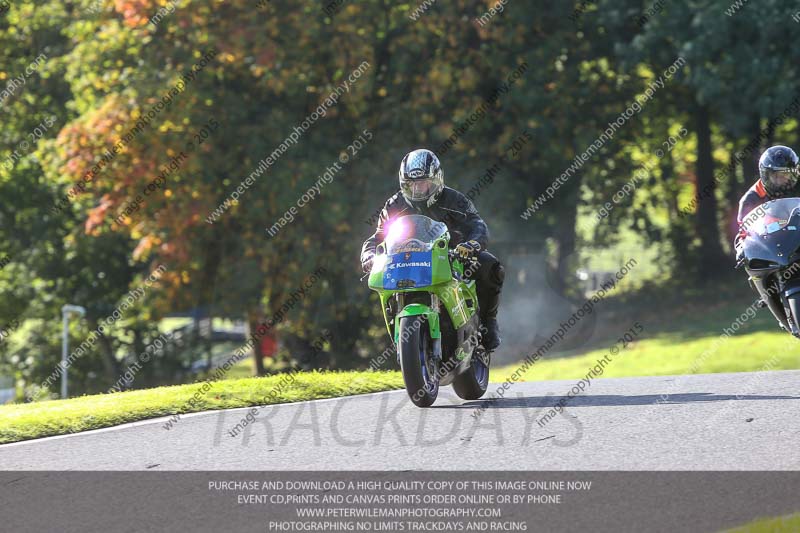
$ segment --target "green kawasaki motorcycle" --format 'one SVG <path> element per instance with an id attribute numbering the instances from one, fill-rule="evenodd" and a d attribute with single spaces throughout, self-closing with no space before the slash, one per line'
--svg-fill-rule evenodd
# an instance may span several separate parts
<path id="1" fill-rule="evenodd" d="M 423 215 L 411 215 L 398 218 L 387 226 L 385 241 L 377 247 L 367 286 L 379 294 L 388 331 L 398 349 L 398 358 L 407 391 L 413 403 L 419 407 L 429 407 L 436 400 L 440 385 L 452 384 L 459 397 L 469 400 L 478 399 L 484 394 L 488 385 L 490 356 L 481 344 L 481 328 L 475 282 L 467 279 L 469 272 L 478 267 L 475 258 L 462 262 L 449 248 L 450 235 L 446 225 Z"/>

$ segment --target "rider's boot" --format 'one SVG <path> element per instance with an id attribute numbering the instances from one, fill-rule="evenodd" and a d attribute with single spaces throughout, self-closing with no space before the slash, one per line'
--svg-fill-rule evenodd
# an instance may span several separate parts
<path id="1" fill-rule="evenodd" d="M 499 326 L 496 318 L 488 318 L 484 324 L 485 328 L 482 338 L 482 344 L 487 351 L 492 351 L 499 347 L 501 340 L 499 333 Z"/>
<path id="2" fill-rule="evenodd" d="M 481 322 L 483 327 L 482 334 L 482 344 L 487 351 L 492 351 L 499 347 L 501 341 L 497 316 L 498 309 L 499 305 L 500 291 L 487 291 L 483 294 L 484 298 L 479 298 L 479 304 L 481 307 Z"/>
<path id="3" fill-rule="evenodd" d="M 481 252 L 479 259 L 481 266 L 478 274 L 477 291 L 481 322 L 483 327 L 482 334 L 482 343 L 485 349 L 489 352 L 496 349 L 501 343 L 497 318 L 500 297 L 505 275 L 504 269 L 497 259 L 486 252 Z"/>

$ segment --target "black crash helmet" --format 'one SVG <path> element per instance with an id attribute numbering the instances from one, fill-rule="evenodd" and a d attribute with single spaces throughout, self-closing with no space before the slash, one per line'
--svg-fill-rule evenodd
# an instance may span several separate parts
<path id="1" fill-rule="evenodd" d="M 771 195 L 782 195 L 792 190 L 796 185 L 798 181 L 798 164 L 800 161 L 795 151 L 788 147 L 779 145 L 768 148 L 761 156 L 759 162 L 759 171 L 760 179 L 767 193 Z"/>

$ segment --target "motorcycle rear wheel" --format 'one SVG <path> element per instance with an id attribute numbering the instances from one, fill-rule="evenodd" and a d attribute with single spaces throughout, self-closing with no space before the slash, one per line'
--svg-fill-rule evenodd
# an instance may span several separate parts
<path id="1" fill-rule="evenodd" d="M 476 400 L 482 397 L 485 393 L 487 389 L 489 380 L 489 367 L 483 359 L 484 356 L 488 361 L 490 356 L 483 351 L 483 347 L 478 347 L 472 355 L 470 366 L 468 370 L 455 377 L 452 385 L 454 390 L 459 397 L 465 400 Z"/>

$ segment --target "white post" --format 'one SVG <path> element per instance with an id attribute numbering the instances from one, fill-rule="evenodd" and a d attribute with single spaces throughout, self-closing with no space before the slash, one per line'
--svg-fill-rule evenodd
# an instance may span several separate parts
<path id="1" fill-rule="evenodd" d="M 68 331 L 69 313 L 72 312 L 79 314 L 81 316 L 85 316 L 85 308 L 81 306 L 71 305 L 67 304 L 62 307 L 63 326 L 62 339 L 62 362 L 61 391 L 61 398 L 65 400 L 68 396 L 67 373 L 68 367 L 67 363 L 68 359 Z"/>
<path id="2" fill-rule="evenodd" d="M 68 323 L 69 319 L 68 312 L 62 312 L 62 320 L 63 324 L 62 333 L 62 357 L 61 394 L 62 399 L 67 399 L 67 367 L 68 345 L 69 340 L 68 335 Z"/>

